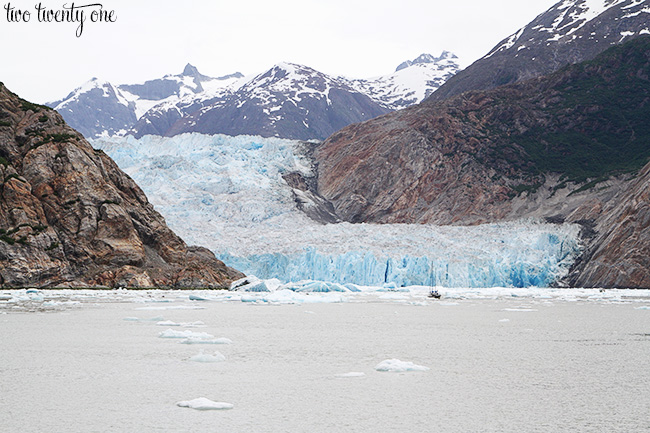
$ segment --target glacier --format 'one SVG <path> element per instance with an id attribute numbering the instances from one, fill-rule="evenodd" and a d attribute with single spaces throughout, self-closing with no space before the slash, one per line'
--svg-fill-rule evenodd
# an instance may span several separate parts
<path id="1" fill-rule="evenodd" d="M 310 144 L 292 140 L 246 136 L 207 135 L 192 133 L 171 137 L 145 136 L 139 139 L 130 136 L 103 138 L 92 141 L 93 146 L 106 152 L 128 174 L 136 181 L 173 230 L 189 243 L 206 246 L 228 265 L 265 280 L 275 278 L 285 283 L 305 280 L 395 288 L 416 285 L 450 287 L 548 287 L 565 275 L 581 251 L 579 236 L 580 227 L 572 224 L 547 224 L 533 219 L 468 227 L 397 224 L 319 224 L 297 209 L 294 193 L 281 176 L 296 172 L 308 179 L 316 174 L 308 154 Z"/>

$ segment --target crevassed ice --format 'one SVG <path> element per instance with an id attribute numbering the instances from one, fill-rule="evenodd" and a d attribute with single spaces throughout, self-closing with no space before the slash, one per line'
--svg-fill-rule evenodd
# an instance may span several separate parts
<path id="1" fill-rule="evenodd" d="M 513 287 L 548 286 L 564 275 L 579 253 L 578 226 L 543 224 L 532 220 L 468 227 L 394 224 L 384 225 L 347 223 L 322 225 L 311 220 L 296 208 L 292 191 L 281 177 L 284 173 L 297 172 L 310 177 L 313 173 L 311 162 L 304 154 L 302 143 L 290 140 L 249 136 L 204 135 L 195 133 L 169 137 L 116 137 L 94 140 L 93 145 L 109 154 L 141 187 L 172 229 L 188 242 L 209 247 L 223 261 L 247 274 L 266 279 L 277 278 L 283 281 L 316 280 L 374 286 L 392 283 L 397 286 L 424 285 L 451 287 Z"/>

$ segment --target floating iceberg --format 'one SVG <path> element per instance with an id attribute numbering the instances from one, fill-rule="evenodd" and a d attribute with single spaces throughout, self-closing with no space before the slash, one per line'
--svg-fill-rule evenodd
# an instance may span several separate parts
<path id="1" fill-rule="evenodd" d="M 204 338 L 200 337 L 190 336 L 179 343 L 184 344 L 232 344 L 232 340 L 225 338 Z"/>
<path id="2" fill-rule="evenodd" d="M 422 371 L 426 371 L 430 370 L 428 367 L 417 365 L 411 362 L 403 361 L 396 359 L 389 359 L 383 361 L 375 366 L 375 370 L 382 372 L 399 372 Z"/>
<path id="3" fill-rule="evenodd" d="M 205 323 L 201 321 L 189 322 L 180 322 L 180 323 L 167 320 L 163 321 L 161 321 L 156 323 L 157 326 L 163 326 L 184 327 L 201 327 L 205 326 Z"/>
<path id="4" fill-rule="evenodd" d="M 214 352 L 214 354 L 204 354 L 202 351 L 201 353 L 193 356 L 189 359 L 190 361 L 204 363 L 213 363 L 222 362 L 226 360 L 225 356 L 219 352 Z"/>
<path id="5" fill-rule="evenodd" d="M 302 143 L 296 141 L 246 136 L 183 134 L 173 137 L 117 137 L 92 141 L 93 145 L 109 154 L 142 188 L 172 229 L 190 243 L 208 246 L 228 265 L 265 280 L 276 278 L 286 283 L 304 280 L 334 282 L 349 289 L 349 285 L 401 287 L 416 285 L 451 287 L 547 287 L 565 275 L 580 252 L 579 226 L 546 224 L 534 221 L 523 221 L 467 227 L 396 224 L 318 224 L 296 208 L 296 193 L 283 179 L 284 174 L 297 173 L 306 178 L 314 177 L 315 171 Z M 259 280 L 242 286 L 240 291 L 263 291 L 272 289 Z"/>
<path id="6" fill-rule="evenodd" d="M 171 321 L 160 321 L 155 324 L 158 326 L 182 326 L 180 325 L 182 324 Z"/>
<path id="7" fill-rule="evenodd" d="M 219 402 L 215 402 L 206 398 L 202 397 L 192 400 L 188 401 L 184 401 L 176 402 L 177 406 L 182 407 L 189 408 L 197 410 L 224 410 L 231 409 L 235 406 L 229 403 Z"/>
<path id="8" fill-rule="evenodd" d="M 361 372 L 348 372 L 350 373 L 345 373 L 336 375 L 336 377 L 341 378 L 350 378 L 361 377 L 365 376 L 365 373 Z"/>
<path id="9" fill-rule="evenodd" d="M 236 291 L 249 292 L 268 292 L 270 291 L 265 282 L 254 276 L 250 276 L 234 281 L 230 286 L 230 290 Z"/>
<path id="10" fill-rule="evenodd" d="M 205 340 L 214 339 L 213 335 L 203 332 L 184 331 L 180 331 L 171 329 L 167 329 L 167 330 L 159 333 L 159 338 L 180 339 L 184 338 L 189 339 L 198 339 Z"/>

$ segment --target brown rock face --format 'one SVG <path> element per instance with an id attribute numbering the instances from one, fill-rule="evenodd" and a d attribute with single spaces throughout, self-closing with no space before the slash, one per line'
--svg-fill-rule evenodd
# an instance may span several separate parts
<path id="1" fill-rule="evenodd" d="M 0 285 L 7 287 L 68 285 L 73 286 L 196 287 L 223 287 L 242 274 L 226 266 L 205 249 L 190 248 L 167 227 L 162 216 L 155 211 L 140 188 L 105 154 L 92 148 L 81 135 L 66 125 L 59 114 L 45 107 L 32 104 L 19 98 L 0 85 Z"/>
<path id="2" fill-rule="evenodd" d="M 586 252 L 567 278 L 567 282 L 572 286 L 585 287 L 650 288 L 650 163 L 641 172 L 637 179 L 633 182 L 614 199 L 609 202 L 601 217 L 597 220 L 596 229 L 598 234 Z"/>
<path id="3" fill-rule="evenodd" d="M 474 224 L 526 216 L 567 216 L 583 204 L 575 196 L 588 200 L 607 200 L 613 193 L 583 186 L 591 179 L 601 180 L 640 169 L 650 157 L 650 130 L 646 127 L 650 109 L 650 38 L 643 37 L 607 51 L 592 61 L 568 67 L 549 76 L 481 92 L 469 92 L 441 102 L 431 101 L 345 128 L 329 137 L 314 153 L 319 172 L 318 192 L 333 204 L 338 217 L 349 222 Z M 565 207 L 558 202 L 558 198 L 567 198 Z"/>
<path id="4" fill-rule="evenodd" d="M 588 62 L 570 66 L 548 76 L 487 91 L 468 92 L 440 102 L 432 101 L 345 128 L 328 138 L 314 153 L 318 171 L 318 192 L 333 204 L 337 217 L 350 222 L 462 224 L 474 224 L 526 217 L 549 218 L 552 222 L 576 221 L 594 230 L 588 250 L 567 281 L 574 286 L 605 287 L 650 287 L 650 199 L 650 169 L 646 165 L 650 157 L 650 38 L 641 37 L 611 49 Z"/>

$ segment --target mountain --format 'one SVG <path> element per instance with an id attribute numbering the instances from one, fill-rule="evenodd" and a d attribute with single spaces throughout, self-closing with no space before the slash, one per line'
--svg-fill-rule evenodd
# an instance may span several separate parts
<path id="1" fill-rule="evenodd" d="M 452 224 L 472 224 L 530 216 L 568 216 L 587 197 L 605 200 L 616 188 L 611 176 L 622 176 L 640 170 L 650 157 L 650 128 L 647 121 L 650 116 L 650 37 L 640 37 L 624 45 L 612 48 L 591 61 L 567 67 L 549 76 L 481 92 L 468 92 L 441 102 L 430 101 L 359 124 L 349 126 L 328 138 L 314 153 L 319 168 L 318 193 L 332 202 L 339 217 L 349 222 L 390 222 Z"/>
<path id="2" fill-rule="evenodd" d="M 470 90 L 483 90 L 551 73 L 567 65 L 591 59 L 608 48 L 644 34 L 650 34 L 650 0 L 562 0 L 524 27 L 498 44 L 486 55 L 450 79 L 430 97 L 434 100 L 442 100 Z"/>
<path id="3" fill-rule="evenodd" d="M 198 132 L 208 134 L 240 135 L 244 134 L 297 139 L 322 139 L 339 129 L 350 124 L 375 117 L 390 111 L 366 95 L 354 89 L 347 81 L 330 77 L 311 68 L 290 63 L 280 63 L 264 73 L 255 77 L 230 94 L 206 102 L 203 107 L 179 119 L 164 135 L 171 136 L 186 132 Z M 146 114 L 142 120 L 146 121 L 150 119 Z"/>
<path id="4" fill-rule="evenodd" d="M 119 88 L 106 81 L 93 78 L 76 89 L 63 99 L 46 104 L 58 111 L 70 124 L 85 136 L 92 137 L 104 134 L 109 135 L 114 135 L 125 132 L 137 119 L 136 110 L 136 105 L 133 99 L 129 99 Z"/>
<path id="5" fill-rule="evenodd" d="M 429 54 L 423 54 L 413 60 L 409 60 L 401 63 L 393 74 L 365 80 L 351 80 L 352 86 L 393 110 L 401 109 L 419 103 L 429 96 L 460 70 L 457 56 L 448 51 L 443 51 L 440 56 L 436 57 Z"/>
<path id="6" fill-rule="evenodd" d="M 318 175 L 318 192 L 333 204 L 338 217 L 349 222 L 472 224 L 528 217 L 545 217 L 552 221 L 573 221 L 585 224 L 587 234 L 594 228 L 596 237 L 586 239 L 590 253 L 570 281 L 576 284 L 611 287 L 647 287 L 647 238 L 644 233 L 648 218 L 647 169 L 643 170 L 637 187 L 631 187 L 637 174 L 650 159 L 650 55 L 650 37 L 644 36 L 611 48 L 590 61 L 566 67 L 550 75 L 486 91 L 467 92 L 443 101 L 430 101 L 359 124 L 349 126 L 330 137 L 315 152 Z M 619 260 L 631 274 L 614 272 L 617 267 L 605 268 Z"/>
<path id="7" fill-rule="evenodd" d="M 185 132 L 220 133 L 231 135 L 245 134 L 296 139 L 323 139 L 348 124 L 363 121 L 420 102 L 460 69 L 455 54 L 445 51 L 438 57 L 424 54 L 414 60 L 402 63 L 394 74 L 366 80 L 329 76 L 306 66 L 289 63 L 281 63 L 243 83 L 238 87 L 233 86 L 215 95 L 207 93 L 187 97 L 174 104 L 162 104 L 149 110 L 132 129 L 131 134 L 139 138 L 147 134 L 170 136 Z"/>
<path id="8" fill-rule="evenodd" d="M 177 75 L 168 75 L 160 79 L 150 80 L 141 84 L 123 85 L 115 86 L 108 82 L 94 78 L 73 91 L 63 99 L 45 104 L 58 111 L 71 126 L 89 138 L 105 135 L 118 135 L 126 133 L 146 111 L 157 104 L 166 103 L 175 103 L 184 97 L 218 89 L 229 85 L 244 77 L 240 72 L 217 78 L 213 78 L 200 74 L 196 67 L 188 64 L 182 73 Z"/>
<path id="9" fill-rule="evenodd" d="M 607 287 L 624 288 L 629 287 L 650 288 L 650 216 L 650 164 L 647 164 L 636 179 L 626 187 L 612 200 L 607 203 L 599 218 L 594 221 L 595 238 L 591 241 L 587 250 L 581 257 L 564 280 L 565 284 L 575 287 Z"/>
<path id="10" fill-rule="evenodd" d="M 322 139 L 344 126 L 418 103 L 429 95 L 460 69 L 455 54 L 444 51 L 437 57 L 425 54 L 401 64 L 395 73 L 365 80 L 329 76 L 306 66 L 287 63 L 281 63 L 261 74 L 244 79 L 239 73 L 214 79 L 203 75 L 192 65 L 187 65 L 182 74 L 168 76 L 141 84 L 116 86 L 94 79 L 74 91 L 62 100 L 47 104 L 59 111 L 69 123 L 89 138 L 104 136 L 129 134 L 139 137 L 146 135 L 173 135 L 183 132 L 193 132 L 237 134 L 254 134 L 301 139 Z"/>
<path id="11" fill-rule="evenodd" d="M 190 247 L 166 226 L 164 219 L 154 209 L 138 186 L 103 152 L 92 148 L 82 135 L 65 124 L 61 115 L 45 106 L 36 105 L 19 98 L 0 83 L 0 287 L 53 286 L 84 287 L 92 286 L 175 287 L 223 287 L 243 274 L 225 266 L 206 248 Z M 101 91 L 105 86 L 93 87 Z"/>

